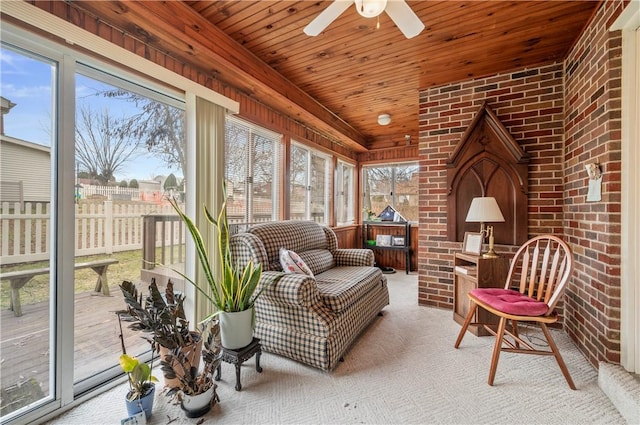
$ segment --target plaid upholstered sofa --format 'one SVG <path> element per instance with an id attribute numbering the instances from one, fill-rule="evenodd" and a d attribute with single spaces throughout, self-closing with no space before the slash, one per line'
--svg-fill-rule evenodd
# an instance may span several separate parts
<path id="1" fill-rule="evenodd" d="M 359 334 L 389 302 L 389 297 L 386 278 L 378 268 L 373 267 L 374 259 L 372 251 L 367 249 L 338 249 L 336 234 L 329 228 L 310 221 L 277 221 L 257 225 L 231 237 L 231 250 L 236 264 L 243 266 L 250 261 L 263 266 L 262 284 L 270 283 L 256 303 L 256 324 L 254 335 L 260 339 L 263 349 L 324 370 L 332 370 Z M 291 250 L 300 256 L 313 272 L 313 277 L 303 274 L 284 274 L 279 259 L 280 248 Z"/>

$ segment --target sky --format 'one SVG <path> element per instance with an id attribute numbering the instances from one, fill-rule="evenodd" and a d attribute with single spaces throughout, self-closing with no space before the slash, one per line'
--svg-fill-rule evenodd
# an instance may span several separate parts
<path id="1" fill-rule="evenodd" d="M 8 49 L 3 46 L 0 50 L 0 95 L 16 105 L 4 117 L 5 135 L 45 146 L 51 146 L 52 123 L 52 83 L 55 70 L 53 63 L 47 63 L 41 58 L 36 59 Z M 76 74 L 76 98 L 77 108 L 84 102 L 91 103 L 92 109 L 96 111 L 108 109 L 112 116 L 119 118 L 135 112 L 135 106 L 128 102 L 95 95 L 96 91 L 105 91 L 114 87 L 85 76 Z M 181 179 L 181 172 L 176 169 L 170 169 L 162 162 L 142 149 L 138 156 L 127 163 L 116 173 L 116 179 L 120 181 L 135 178 L 139 180 L 149 180 L 158 175 L 167 175 L 172 172 Z"/>

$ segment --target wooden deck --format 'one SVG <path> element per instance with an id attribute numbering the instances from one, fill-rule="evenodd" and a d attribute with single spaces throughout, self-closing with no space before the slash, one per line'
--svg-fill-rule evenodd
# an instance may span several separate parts
<path id="1" fill-rule="evenodd" d="M 4 390 L 31 380 L 36 380 L 45 395 L 49 394 L 49 363 L 51 359 L 50 340 L 50 314 L 48 302 L 40 303 L 23 305 L 23 316 L 17 317 L 9 309 L 2 310 L 0 314 L 0 387 Z M 118 285 L 110 285 L 110 296 L 105 296 L 100 293 L 86 292 L 75 295 L 75 316 L 74 381 L 78 381 L 91 376 L 111 366 L 117 365 L 121 349 L 117 316 L 114 312 L 126 308 Z M 127 329 L 127 323 L 123 321 L 123 330 L 127 352 L 135 354 L 149 348 L 148 343 L 141 338 L 141 334 Z"/>

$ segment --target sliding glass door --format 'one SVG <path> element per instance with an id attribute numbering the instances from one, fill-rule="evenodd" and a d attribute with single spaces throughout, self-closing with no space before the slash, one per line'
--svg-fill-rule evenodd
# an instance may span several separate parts
<path id="1" fill-rule="evenodd" d="M 56 235 L 52 219 L 56 200 L 54 187 L 55 159 L 58 148 L 56 140 L 56 84 L 58 72 L 58 62 L 3 43 L 0 52 L 2 60 L 1 79 L 0 191 L 0 274 L 2 278 L 0 294 L 0 347 L 2 360 L 0 364 L 0 406 L 2 418 L 14 416 L 55 397 L 54 360 L 56 351 L 53 342 L 55 315 L 55 266 L 53 245 Z"/>
<path id="2" fill-rule="evenodd" d="M 27 423 L 72 402 L 80 395 L 103 386 L 105 382 L 123 374 L 117 360 L 124 347 L 129 354 L 149 356 L 150 344 L 122 323 L 122 331 L 115 311 L 126 308 L 118 285 L 124 280 L 134 281 L 143 294 L 154 277 L 161 288 L 171 277 L 179 288 L 178 275 L 155 269 L 158 262 L 178 269 L 185 266 L 185 233 L 166 199 L 173 196 L 184 208 L 186 159 L 184 94 L 98 62 L 62 46 L 54 45 L 3 23 L 1 48 L 0 195 L 0 358 L 0 422 L 5 423 Z"/>
<path id="3" fill-rule="evenodd" d="M 74 306 L 74 381 L 78 390 L 84 390 L 98 384 L 116 363 L 123 349 L 130 354 L 139 356 L 150 351 L 150 345 L 139 333 L 129 330 L 127 321 L 122 323 L 122 331 L 116 312 L 126 308 L 119 285 L 124 280 L 134 282 L 140 292 L 146 293 L 151 279 L 155 279 L 162 291 L 170 278 L 178 290 L 184 290 L 183 277 L 171 272 L 171 268 L 184 270 L 184 230 L 168 202 L 169 197 L 175 198 L 184 208 L 185 194 L 185 170 L 184 103 L 176 98 L 161 94 L 147 87 L 83 64 L 77 64 L 75 79 L 75 170 Z M 156 261 L 169 267 L 157 267 Z"/>

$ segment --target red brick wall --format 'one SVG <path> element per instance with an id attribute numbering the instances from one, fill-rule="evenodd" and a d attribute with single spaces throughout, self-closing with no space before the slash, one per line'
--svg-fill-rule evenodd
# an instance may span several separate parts
<path id="1" fill-rule="evenodd" d="M 574 251 L 576 264 L 565 302 L 565 328 L 593 364 L 603 360 L 614 363 L 620 363 L 620 217 L 621 193 L 621 35 L 619 31 L 609 33 L 608 29 L 622 9 L 622 1 L 608 1 L 602 5 L 565 60 L 565 98 L 566 106 L 565 129 L 565 235 Z M 599 163 L 603 171 L 602 190 L 602 202 L 586 202 L 588 183 L 584 163 Z"/>
<path id="2" fill-rule="evenodd" d="M 561 62 L 428 89 L 420 92 L 419 148 L 421 169 L 420 194 L 419 273 L 419 304 L 452 309 L 453 284 L 452 279 L 453 252 L 461 250 L 461 243 L 447 242 L 446 229 L 447 188 L 446 183 L 446 161 L 469 124 L 485 100 L 520 146 L 532 156 L 529 165 L 529 234 L 553 233 L 563 235 L 563 75 Z M 512 247 L 499 247 L 498 251 L 512 251 Z"/>
<path id="3" fill-rule="evenodd" d="M 422 90 L 420 94 L 420 129 L 419 148 L 421 168 L 420 196 L 419 273 L 419 304 L 452 309 L 452 269 L 453 253 L 461 248 L 461 244 L 446 241 L 446 160 L 483 101 L 487 101 L 514 138 L 532 156 L 529 168 L 529 236 L 548 232 L 560 235 L 568 241 L 574 251 L 575 269 L 567 290 L 564 305 L 564 327 L 595 367 L 600 359 L 619 364 L 620 284 L 620 142 L 620 100 L 621 40 L 619 32 L 609 33 L 608 28 L 622 10 L 623 0 L 605 1 L 563 62 Z M 601 202 L 586 202 L 588 183 L 584 163 L 599 163 L 604 173 Z M 514 247 L 499 247 L 503 252 Z"/>

